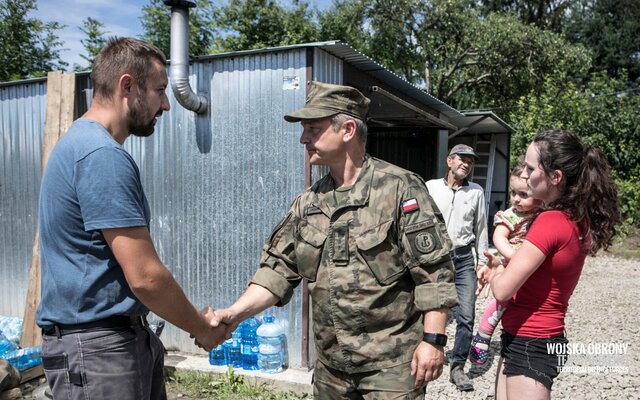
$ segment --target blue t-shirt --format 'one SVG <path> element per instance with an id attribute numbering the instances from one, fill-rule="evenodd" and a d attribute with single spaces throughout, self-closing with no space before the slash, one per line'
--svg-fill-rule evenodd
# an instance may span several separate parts
<path id="1" fill-rule="evenodd" d="M 51 154 L 41 184 L 39 207 L 39 225 L 41 268 L 41 300 L 36 316 L 38 326 L 48 326 L 54 323 L 70 325 L 89 322 L 117 315 L 138 315 L 147 313 L 148 309 L 137 299 L 127 284 L 124 274 L 103 236 L 101 229 L 143 226 L 149 226 L 150 212 L 141 184 L 139 170 L 132 157 L 114 140 L 103 126 L 89 119 L 78 119 L 61 139 Z"/>

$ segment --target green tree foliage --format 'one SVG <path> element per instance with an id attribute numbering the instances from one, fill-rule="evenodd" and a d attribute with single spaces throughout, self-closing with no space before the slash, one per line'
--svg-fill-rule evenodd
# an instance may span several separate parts
<path id="1" fill-rule="evenodd" d="M 549 31 L 543 30 L 529 24 L 523 24 L 511 15 L 491 14 L 470 27 L 476 31 L 467 48 L 475 50 L 477 55 L 471 60 L 477 64 L 466 69 L 461 77 L 451 82 L 443 82 L 447 87 L 464 85 L 465 81 L 484 79 L 465 91 L 468 101 L 459 103 L 465 107 L 499 107 L 512 104 L 513 100 L 524 94 L 539 94 L 543 91 L 542 83 L 546 77 L 565 77 L 574 80 L 583 78 L 590 67 L 590 55 L 586 48 L 580 45 L 572 45 L 561 37 Z"/>
<path id="2" fill-rule="evenodd" d="M 0 81 L 20 79 L 41 76 L 52 70 L 64 69 L 68 64 L 60 59 L 60 51 L 62 47 L 62 43 L 55 32 L 65 27 L 57 22 L 43 22 L 37 19 L 28 17 L 29 12 L 36 9 L 36 0 L 0 0 Z"/>
<path id="3" fill-rule="evenodd" d="M 627 73 L 631 82 L 640 79 L 640 0 L 582 0 L 581 7 L 575 9 L 572 20 L 565 31 L 569 40 L 582 43 L 593 51 L 593 65 L 598 70 L 605 70 L 612 76 L 618 77 L 623 76 Z"/>
<path id="4" fill-rule="evenodd" d="M 504 14 L 512 14 L 526 24 L 531 24 L 539 28 L 552 31 L 558 33 L 562 32 L 566 23 L 570 20 L 573 9 L 582 0 L 483 0 L 481 3 L 485 13 L 496 12 Z"/>
<path id="5" fill-rule="evenodd" d="M 317 28 L 313 21 L 312 11 L 306 1 L 296 1 L 293 8 L 285 8 L 275 1 L 271 0 L 230 0 L 227 5 L 216 10 L 215 17 L 215 26 L 220 33 L 217 42 L 219 51 L 235 51 L 294 44 L 314 41 L 317 36 Z"/>
<path id="6" fill-rule="evenodd" d="M 356 1 L 353 0 L 349 1 L 338 1 L 334 2 L 333 7 L 319 14 L 319 30 L 318 34 L 320 40 L 341 40 L 346 42 L 368 55 L 371 48 L 368 42 L 369 34 L 366 28 L 367 18 L 367 5 L 369 2 L 364 0 Z"/>
<path id="7" fill-rule="evenodd" d="M 586 84 L 573 83 L 565 84 L 560 87 L 557 79 L 547 79 L 544 84 L 544 94 L 539 96 L 530 95 L 520 98 L 508 116 L 515 131 L 512 137 L 512 161 L 523 154 L 535 133 L 542 129 L 553 128 L 572 130 L 579 134 L 587 143 L 598 146 L 605 152 L 618 184 L 623 215 L 630 224 L 640 224 L 640 213 L 638 192 L 640 192 L 640 116 L 640 87 L 629 87 L 626 77 L 612 78 L 603 73 L 597 73 L 592 75 Z"/>
<path id="8" fill-rule="evenodd" d="M 346 0 L 320 18 L 320 39 L 337 39 L 344 40 L 409 81 L 421 85 L 438 98 L 458 108 L 484 108 L 502 106 L 521 96 L 538 91 L 545 75 L 556 74 L 579 76 L 585 73 L 589 63 L 589 55 L 584 47 L 572 44 L 555 34 L 521 22 L 515 16 L 495 13 L 483 15 L 473 0 L 436 0 L 430 1 L 408 0 Z"/>
<path id="9" fill-rule="evenodd" d="M 494 12 L 513 15 L 526 24 L 532 24 L 540 28 L 564 35 L 570 42 L 581 44 L 593 52 L 593 67 L 596 71 L 605 70 L 612 76 L 623 76 L 626 72 L 632 81 L 640 78 L 640 2 L 636 0 L 481 0 L 480 4 L 484 14 Z"/>
<path id="10" fill-rule="evenodd" d="M 205 55 L 210 53 L 214 45 L 214 32 L 212 16 L 215 15 L 216 10 L 210 0 L 196 0 L 196 7 L 189 9 L 189 54 L 193 56 Z M 171 9 L 164 4 L 163 0 L 150 0 L 148 5 L 142 7 L 142 15 L 140 19 L 143 31 L 143 39 L 157 46 L 169 57 L 170 53 L 170 29 Z"/>
<path id="11" fill-rule="evenodd" d="M 424 17 L 430 10 L 427 2 L 408 0 L 378 0 L 374 1 L 362 0 L 349 0 L 342 2 L 335 2 L 334 7 L 319 17 L 320 29 L 320 40 L 339 40 L 349 43 L 357 49 L 411 82 L 419 83 L 424 80 L 425 57 L 421 55 L 424 36 L 421 30 Z"/>
<path id="12" fill-rule="evenodd" d="M 87 65 L 83 67 L 79 65 L 74 65 L 74 70 L 79 71 L 85 71 L 90 70 L 95 58 L 106 43 L 104 27 L 104 24 L 97 20 L 89 17 L 83 21 L 83 25 L 79 28 L 86 36 L 86 38 L 80 40 L 85 50 L 86 53 L 79 56 L 86 61 Z"/>

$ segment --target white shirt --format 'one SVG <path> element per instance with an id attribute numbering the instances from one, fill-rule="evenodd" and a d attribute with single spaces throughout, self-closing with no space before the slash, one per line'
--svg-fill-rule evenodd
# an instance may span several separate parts
<path id="1" fill-rule="evenodd" d="M 446 179 L 440 178 L 427 181 L 426 185 L 429 192 L 443 216 L 454 249 L 462 247 L 474 242 L 477 256 L 480 265 L 486 265 L 487 259 L 483 254 L 488 248 L 488 231 L 484 192 L 481 186 L 475 183 L 465 180 L 461 186 L 456 188 L 451 188 Z"/>

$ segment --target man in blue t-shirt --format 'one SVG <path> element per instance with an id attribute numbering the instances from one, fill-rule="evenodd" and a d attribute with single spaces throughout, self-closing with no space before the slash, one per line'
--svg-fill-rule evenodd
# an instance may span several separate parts
<path id="1" fill-rule="evenodd" d="M 87 113 L 74 123 L 52 152 L 42 180 L 39 208 L 39 229 L 41 252 L 42 297 L 36 316 L 38 325 L 43 329 L 43 364 L 54 398 L 77 399 L 92 398 L 125 400 L 166 399 L 163 371 L 164 346 L 148 327 L 145 317 L 149 310 L 191 334 L 207 351 L 226 338 L 223 329 L 211 328 L 212 312 L 201 314 L 189 301 L 171 273 L 159 259 L 149 233 L 149 207 L 141 183 L 139 170 L 132 157 L 122 147 L 128 135 L 147 136 L 152 134 L 158 117 L 170 107 L 165 91 L 168 81 L 165 70 L 166 58 L 158 48 L 136 39 L 115 37 L 107 43 L 95 60 L 91 74 L 94 90 L 93 101 Z"/>

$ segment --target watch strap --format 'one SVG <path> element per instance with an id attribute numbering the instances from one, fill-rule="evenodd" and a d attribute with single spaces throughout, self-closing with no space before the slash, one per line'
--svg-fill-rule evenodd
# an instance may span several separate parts
<path id="1" fill-rule="evenodd" d="M 448 338 L 445 334 L 437 333 L 424 333 L 423 336 L 423 341 L 434 345 L 442 346 L 446 346 Z"/>

